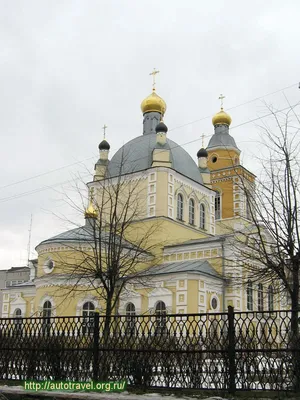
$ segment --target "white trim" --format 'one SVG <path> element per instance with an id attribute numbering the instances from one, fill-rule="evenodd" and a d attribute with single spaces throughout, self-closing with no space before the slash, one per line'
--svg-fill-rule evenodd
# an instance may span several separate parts
<path id="1" fill-rule="evenodd" d="M 214 311 L 215 312 L 221 311 L 220 310 L 220 300 L 218 296 L 219 295 L 213 294 L 210 299 L 210 309 Z M 213 299 L 216 299 L 217 303 L 217 307 L 215 308 L 213 308 L 212 303 Z"/>
<path id="2" fill-rule="evenodd" d="M 151 171 L 151 169 L 148 173 L 148 181 L 151 182 L 156 182 L 157 178 L 157 172 L 155 171 Z M 151 179 L 151 175 L 154 175 L 153 179 Z"/>
<path id="3" fill-rule="evenodd" d="M 142 310 L 142 298 L 141 294 L 140 294 L 134 290 L 130 289 L 125 289 L 121 294 L 120 299 L 119 306 L 118 310 L 119 314 L 126 314 L 126 308 L 129 303 L 131 303 L 135 306 L 135 310 L 136 314 L 141 314 Z"/>
<path id="4" fill-rule="evenodd" d="M 180 276 L 178 280 L 177 278 L 176 285 L 176 290 L 179 291 L 186 291 L 187 289 L 187 279 L 180 279 Z M 180 287 L 182 286 L 179 286 L 179 283 L 180 281 L 184 281 L 184 286 Z"/>
<path id="5" fill-rule="evenodd" d="M 238 148 L 224 145 L 225 146 L 218 146 L 212 147 L 207 149 L 208 152 L 213 152 L 217 150 L 224 150 L 228 151 L 232 150 L 235 151 L 239 156 L 241 152 Z"/>
<path id="6" fill-rule="evenodd" d="M 160 287 L 158 287 L 151 291 L 148 295 L 148 307 L 154 311 L 156 306 L 159 301 L 163 301 L 165 304 L 167 309 L 172 309 L 172 301 L 173 293 L 168 289 Z"/>
<path id="7" fill-rule="evenodd" d="M 49 256 L 48 256 L 45 261 L 43 265 L 43 269 L 45 273 L 45 274 L 49 274 L 52 273 L 55 268 L 55 263 L 53 259 Z M 50 269 L 48 264 L 50 263 L 51 262 L 53 263 L 53 267 Z"/>
<path id="8" fill-rule="evenodd" d="M 14 315 L 16 309 L 20 309 L 22 314 L 21 317 L 25 317 L 26 313 L 26 302 L 23 298 L 20 293 L 18 293 L 13 301 L 10 302 L 10 311 L 9 313 L 11 318 L 15 316 Z"/>
<path id="9" fill-rule="evenodd" d="M 182 305 L 183 306 L 187 306 L 187 291 L 178 291 L 180 292 L 176 292 L 176 304 L 178 307 Z M 182 296 L 184 297 L 183 301 L 180 301 L 180 297 Z"/>
<path id="10" fill-rule="evenodd" d="M 76 308 L 76 316 L 82 316 L 83 306 L 85 303 L 90 302 L 94 305 L 96 311 L 97 309 L 100 310 L 99 302 L 95 296 L 89 294 L 79 301 L 78 302 Z"/>
<path id="11" fill-rule="evenodd" d="M 50 301 L 51 305 L 51 317 L 55 317 L 56 315 L 56 309 L 55 302 L 53 297 L 48 295 L 49 294 L 45 294 L 40 300 L 37 312 L 38 310 L 42 315 L 43 310 L 43 306 L 46 301 Z"/>

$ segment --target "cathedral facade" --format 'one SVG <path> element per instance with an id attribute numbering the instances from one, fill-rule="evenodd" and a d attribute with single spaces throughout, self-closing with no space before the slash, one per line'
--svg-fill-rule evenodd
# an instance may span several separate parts
<path id="1" fill-rule="evenodd" d="M 76 275 L 70 276 L 66 268 L 67 260 L 74 266 L 82 264 L 82 249 L 88 252 L 91 221 L 102 219 L 98 211 L 104 208 L 103 194 L 104 188 L 115 186 L 121 182 L 135 182 L 139 193 L 135 199 L 139 205 L 138 215 L 132 221 L 132 229 L 126 240 L 135 245 L 134 234 L 146 227 L 154 232 L 149 238 L 156 261 L 149 268 L 141 259 L 139 269 L 145 280 L 133 279 L 125 285 L 115 310 L 120 314 L 152 314 L 158 310 L 176 314 L 221 312 L 226 311 L 228 306 L 233 306 L 236 311 L 250 311 L 265 307 L 279 308 L 279 303 L 267 296 L 261 296 L 257 285 L 238 285 L 234 283 L 235 274 L 243 275 L 245 271 L 234 269 L 236 254 L 233 250 L 232 231 L 251 224 L 249 209 L 243 189 L 246 185 L 254 190 L 255 176 L 240 164 L 240 151 L 230 132 L 231 117 L 221 108 L 212 119 L 214 132 L 206 148 L 201 148 L 193 158 L 180 146 L 168 138 L 168 128 L 163 121 L 166 110 L 166 103 L 153 89 L 152 93 L 142 101 L 141 107 L 143 115 L 143 134 L 133 139 L 120 148 L 110 160 L 109 154 L 110 146 L 105 138 L 99 145 L 100 156 L 95 166 L 94 180 L 88 183 L 89 203 L 85 213 L 85 225 L 43 241 L 36 248 L 38 255 L 37 271 L 31 274 L 31 282 L 4 289 L 2 317 L 20 316 L 27 317 L 36 315 L 55 316 L 85 315 L 96 310 L 102 313 L 105 307 L 105 301 L 97 295 L 96 291 L 82 284 L 82 291 L 69 293 L 68 288 L 76 279 Z M 122 213 L 122 195 L 119 202 Z M 152 229 L 157 224 L 158 230 Z M 268 304 L 272 299 L 273 305 Z"/>

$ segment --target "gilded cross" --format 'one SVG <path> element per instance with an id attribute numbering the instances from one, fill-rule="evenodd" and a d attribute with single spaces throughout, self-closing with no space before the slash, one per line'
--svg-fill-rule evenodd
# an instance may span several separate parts
<path id="1" fill-rule="evenodd" d="M 107 126 L 104 124 L 103 128 L 102 128 L 104 132 L 104 140 L 105 138 Z"/>
<path id="2" fill-rule="evenodd" d="M 153 91 L 155 91 L 155 87 L 156 83 L 155 78 L 156 74 L 157 74 L 161 71 L 159 71 L 154 68 L 152 73 L 148 74 L 151 75 L 152 75 L 153 79 Z"/>
<path id="3" fill-rule="evenodd" d="M 202 137 L 202 148 L 204 148 L 204 138 L 205 136 L 203 132 Z"/>
<path id="4" fill-rule="evenodd" d="M 223 99 L 226 97 L 222 94 L 220 94 L 219 99 L 221 102 L 221 109 L 223 109 Z"/>

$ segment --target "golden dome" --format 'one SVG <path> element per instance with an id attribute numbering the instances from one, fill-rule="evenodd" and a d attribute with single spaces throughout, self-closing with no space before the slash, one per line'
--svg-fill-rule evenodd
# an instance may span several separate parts
<path id="1" fill-rule="evenodd" d="M 88 207 L 85 211 L 85 218 L 95 218 L 95 220 L 98 216 L 98 212 L 95 209 L 91 201 Z"/>
<path id="2" fill-rule="evenodd" d="M 158 112 L 163 115 L 165 115 L 164 114 L 166 110 L 166 103 L 160 96 L 159 97 L 153 89 L 153 92 L 141 102 L 141 109 L 143 113 L 143 114 L 149 112 Z"/>
<path id="3" fill-rule="evenodd" d="M 225 124 L 229 126 L 231 125 L 232 120 L 230 116 L 230 115 L 225 112 L 224 111 L 222 107 L 220 111 L 214 115 L 212 119 L 212 123 L 214 126 L 217 125 L 221 124 Z"/>

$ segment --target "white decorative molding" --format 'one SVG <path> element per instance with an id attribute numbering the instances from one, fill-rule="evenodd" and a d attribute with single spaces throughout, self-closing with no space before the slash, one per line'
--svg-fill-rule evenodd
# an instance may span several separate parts
<path id="1" fill-rule="evenodd" d="M 148 307 L 151 309 L 155 310 L 156 305 L 159 301 L 163 301 L 168 309 L 172 309 L 172 298 L 173 294 L 169 289 L 160 287 L 157 287 L 149 293 L 148 298 Z"/>
<path id="2" fill-rule="evenodd" d="M 97 309 L 100 310 L 99 302 L 96 296 L 90 295 L 92 294 L 88 294 L 78 302 L 76 308 L 76 316 L 81 316 L 82 314 L 83 305 L 87 302 L 91 302 L 94 306 L 96 311 Z"/>
<path id="3" fill-rule="evenodd" d="M 221 303 L 219 297 L 215 294 L 214 293 L 211 297 L 210 302 L 210 309 L 214 312 L 219 312 L 220 310 Z M 215 300 L 217 305 L 216 308 L 213 308 L 213 300 Z"/>
<path id="4" fill-rule="evenodd" d="M 118 310 L 119 314 L 126 314 L 126 308 L 129 303 L 130 303 L 134 304 L 135 308 L 136 314 L 140 314 L 142 311 L 142 295 L 137 292 L 131 289 L 127 288 L 121 293 L 120 299 L 119 308 Z"/>
<path id="5" fill-rule="evenodd" d="M 179 291 L 181 292 L 176 292 L 176 304 L 178 307 L 182 305 L 183 306 L 187 306 L 187 291 Z M 183 298 L 183 299 L 180 298 L 184 297 Z"/>
<path id="6" fill-rule="evenodd" d="M 23 298 L 21 294 L 22 293 L 18 293 L 13 301 L 11 301 L 10 306 L 10 317 L 14 317 L 14 312 L 15 314 L 16 309 L 20 309 L 22 314 L 21 313 L 21 317 L 25 317 L 26 313 L 26 302 Z"/>
<path id="7" fill-rule="evenodd" d="M 176 288 L 177 292 L 179 290 L 186 291 L 187 289 L 187 279 L 181 279 L 179 278 L 176 283 Z M 183 283 L 183 286 L 180 286 L 180 283 L 183 281 L 184 285 Z"/>
<path id="8" fill-rule="evenodd" d="M 156 216 L 156 187 L 157 173 L 150 170 L 148 174 L 148 187 L 147 206 L 147 215 L 148 217 L 152 217 Z M 156 185 L 154 186 L 154 190 L 152 192 L 151 189 L 152 185 Z M 150 200 L 154 199 L 153 200 L 153 201 Z"/>
<path id="9" fill-rule="evenodd" d="M 51 317 L 55 317 L 56 315 L 56 309 L 55 302 L 53 297 L 48 295 L 49 294 L 46 294 L 40 299 L 38 307 L 38 312 L 39 312 L 41 316 L 43 311 L 43 306 L 46 301 L 48 301 L 50 302 L 52 307 L 51 310 Z"/>
<path id="10" fill-rule="evenodd" d="M 43 265 L 43 269 L 45 274 L 49 274 L 52 273 L 55 267 L 55 263 L 53 259 L 51 257 L 47 257 L 47 259 L 45 261 Z"/>
<path id="11" fill-rule="evenodd" d="M 187 314 L 187 306 L 183 305 L 184 306 L 178 305 L 177 304 L 176 310 L 176 314 Z M 177 317 L 178 318 L 177 321 L 179 320 L 179 321 L 181 320 Z"/>
<path id="12" fill-rule="evenodd" d="M 91 284 L 88 279 L 83 279 L 85 278 L 80 279 L 80 282 L 78 282 L 79 277 L 70 277 L 70 275 L 66 274 L 57 274 L 49 276 L 49 275 L 39 277 L 35 279 L 35 285 L 37 289 L 46 287 L 61 286 L 71 285 L 72 286 L 79 286 L 84 287 L 91 288 Z M 100 287 L 100 283 L 99 281 L 99 285 Z"/>

